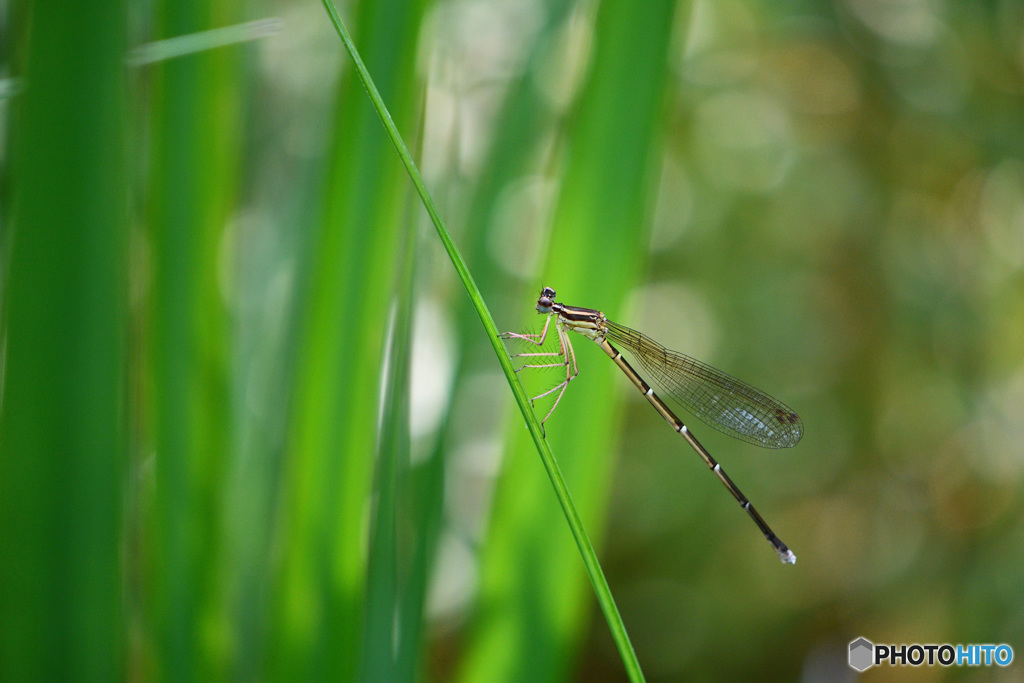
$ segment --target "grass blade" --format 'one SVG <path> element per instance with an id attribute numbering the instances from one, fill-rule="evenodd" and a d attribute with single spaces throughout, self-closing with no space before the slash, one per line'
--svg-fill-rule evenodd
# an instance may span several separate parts
<path id="1" fill-rule="evenodd" d="M 390 304 L 399 277 L 394 260 L 406 231 L 409 188 L 402 167 L 395 161 L 351 70 L 343 78 L 333 119 L 326 181 L 318 216 L 301 269 L 309 281 L 300 285 L 294 387 L 289 407 L 278 536 L 282 559 L 271 597 L 275 612 L 266 637 L 271 677 L 356 680 L 367 633 L 368 558 L 376 550 L 364 542 L 373 477 L 374 453 L 380 450 L 379 389 Z M 422 0 L 393 0 L 352 3 L 369 58 L 379 71 L 383 90 L 395 96 L 397 120 L 404 126 L 415 120 L 420 95 L 415 86 L 415 46 L 423 5 Z"/>
<path id="2" fill-rule="evenodd" d="M 604 613 L 627 671 L 632 680 L 643 680 L 641 670 L 596 555 L 553 454 L 543 435 L 540 424 L 530 405 L 524 389 L 516 376 L 510 359 L 498 336 L 497 328 L 466 265 L 454 244 L 416 166 L 337 11 L 330 0 L 324 0 L 325 8 L 356 67 L 357 72 L 428 213 L 460 279 L 463 283 L 497 356 L 539 452 L 580 552 L 600 605 Z"/>
<path id="3" fill-rule="evenodd" d="M 118 3 L 38 4 L 21 7 L 29 35 L 15 34 L 14 44 L 26 47 L 21 73 L 31 73 L 29 85 L 12 105 L 16 116 L 9 138 L 14 151 L 10 180 L 15 211 L 4 235 L 3 361 L 0 367 L 3 395 L 0 417 L 0 668 L 1 680 L 117 680 L 123 677 L 124 618 L 123 614 L 121 522 L 125 446 L 124 382 L 126 215 L 123 67 L 125 15 Z"/>
<path id="4" fill-rule="evenodd" d="M 563 300 L 600 308 L 613 317 L 642 269 L 652 173 L 656 170 L 668 75 L 666 63 L 675 7 L 671 1 L 646 2 L 642 13 L 627 3 L 601 3 L 594 17 L 586 20 L 593 37 L 591 64 L 567 126 L 564 164 L 549 243 L 541 284 L 554 286 Z M 585 626 L 585 586 L 572 570 L 573 554 L 544 528 L 546 512 L 530 463 L 512 457 L 498 485 L 491 520 L 493 535 L 483 550 L 480 603 L 486 606 L 479 614 L 460 680 L 517 680 L 525 676 L 548 681 L 561 680 L 571 666 Z M 571 454 L 561 464 L 573 486 L 577 507 L 591 528 L 602 529 L 615 465 L 614 456 L 621 411 L 615 400 L 623 386 L 602 353 L 585 341 L 575 344 L 582 380 L 567 392 L 548 426 L 549 439 L 558 451 Z M 529 304 L 536 290 L 521 295 L 521 310 L 540 324 Z M 516 642 L 516 650 L 532 653 L 528 664 L 510 654 L 509 640 Z M 530 596 L 547 596 L 542 604 L 531 604 Z"/>

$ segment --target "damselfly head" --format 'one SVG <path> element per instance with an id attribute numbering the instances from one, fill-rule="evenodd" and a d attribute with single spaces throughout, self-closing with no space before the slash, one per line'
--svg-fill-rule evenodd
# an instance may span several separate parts
<path id="1" fill-rule="evenodd" d="M 542 314 L 547 314 L 551 312 L 554 301 L 556 295 L 555 290 L 549 287 L 544 287 L 537 302 L 536 310 Z"/>

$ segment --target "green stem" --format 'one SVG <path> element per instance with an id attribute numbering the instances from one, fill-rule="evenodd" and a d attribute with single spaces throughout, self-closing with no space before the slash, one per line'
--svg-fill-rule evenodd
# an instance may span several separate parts
<path id="1" fill-rule="evenodd" d="M 593 547 L 586 532 L 561 472 L 523 387 L 514 371 L 511 360 L 498 335 L 498 330 L 475 282 L 453 241 L 414 162 L 347 30 L 341 20 L 331 0 L 323 0 L 326 11 L 354 64 L 358 75 L 370 98 L 435 227 L 441 241 L 467 291 L 501 365 L 531 434 L 582 557 L 587 572 L 628 674 L 632 681 L 644 681 L 641 669 Z"/>

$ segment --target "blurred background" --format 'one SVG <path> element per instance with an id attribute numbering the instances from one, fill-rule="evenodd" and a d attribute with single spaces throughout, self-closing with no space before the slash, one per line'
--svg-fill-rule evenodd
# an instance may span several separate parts
<path id="1" fill-rule="evenodd" d="M 785 567 L 722 486 L 594 345 L 575 340 L 580 374 L 545 427 L 592 539 L 648 680 L 848 680 L 847 643 L 1007 643 L 1024 656 L 1024 3 L 935 0 L 648 0 L 351 0 L 337 5 L 501 330 L 540 330 L 534 304 L 542 286 L 769 391 L 801 413 L 807 432 L 797 448 L 769 452 L 729 438 L 680 413 L 799 559 Z M 1 3 L 2 398 L 0 424 L 0 679 L 620 681 L 626 676 L 557 502 L 486 336 L 319 2 L 197 0 L 181 3 Z M 865 678 L 1024 680 L 1018 661 L 1008 668 L 873 668 Z M 531 396 L 557 384 L 558 371 L 522 375 Z"/>

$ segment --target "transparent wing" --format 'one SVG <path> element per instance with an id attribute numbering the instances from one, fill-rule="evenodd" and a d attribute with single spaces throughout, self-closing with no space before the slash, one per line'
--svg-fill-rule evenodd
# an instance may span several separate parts
<path id="1" fill-rule="evenodd" d="M 765 448 L 783 448 L 797 445 L 803 434 L 803 424 L 801 418 L 785 404 L 753 386 L 731 376 L 691 357 L 670 350 L 637 331 L 609 321 L 607 338 L 625 348 L 646 372 L 650 379 L 690 413 L 708 425 L 728 435 Z"/>

